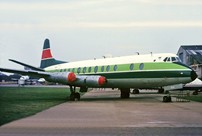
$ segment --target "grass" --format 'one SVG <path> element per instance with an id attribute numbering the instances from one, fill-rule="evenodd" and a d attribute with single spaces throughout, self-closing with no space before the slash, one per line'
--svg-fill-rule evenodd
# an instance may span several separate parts
<path id="1" fill-rule="evenodd" d="M 70 95 L 70 91 L 66 88 L 61 88 L 41 87 L 0 87 L 0 126 L 15 120 L 29 116 L 33 115 L 39 112 L 49 108 L 56 105 L 60 104 L 68 100 L 66 97 Z M 193 96 L 195 95 L 192 95 L 188 98 L 192 101 L 202 102 L 202 96 L 199 92 L 199 95 Z"/>
<path id="2" fill-rule="evenodd" d="M 192 101 L 201 102 L 202 102 L 202 95 L 193 95 L 188 98 L 185 98 L 190 100 Z"/>
<path id="3" fill-rule="evenodd" d="M 192 95 L 192 92 L 194 91 L 189 92 L 191 91 L 188 91 L 189 95 L 185 92 L 184 93 L 182 92 L 174 94 L 182 99 L 190 100 L 191 101 L 202 102 L 202 93 L 200 92 L 198 92 L 198 95 Z"/>
<path id="4" fill-rule="evenodd" d="M 32 115 L 36 114 L 38 112 L 42 111 L 51 107 L 62 103 L 66 101 L 67 101 L 67 96 L 69 96 L 70 92 L 67 88 L 59 88 L 39 87 L 0 87 L 0 126 L 12 121 L 22 118 Z"/>

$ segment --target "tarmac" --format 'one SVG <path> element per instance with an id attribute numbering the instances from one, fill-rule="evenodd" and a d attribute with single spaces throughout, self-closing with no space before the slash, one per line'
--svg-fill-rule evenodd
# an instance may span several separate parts
<path id="1" fill-rule="evenodd" d="M 172 135 L 188 136 L 192 135 L 197 136 L 202 136 L 202 104 L 197 102 L 176 102 L 174 97 L 172 103 L 163 103 L 162 100 L 163 95 L 154 93 L 150 94 L 145 93 L 136 95 L 131 95 L 131 99 L 120 99 L 120 92 L 117 90 L 109 90 L 111 89 L 101 90 L 96 89 L 86 93 L 81 99 L 81 101 L 69 102 L 64 103 L 39 113 L 33 116 L 15 121 L 0 127 L 0 136 L 33 136 L 37 135 L 42 136 L 49 135 L 47 136 L 64 135 L 86 135 L 84 136 L 95 135 L 101 136 L 134 135 L 139 136 L 146 135 L 150 136 L 155 135 L 174 136 Z"/>

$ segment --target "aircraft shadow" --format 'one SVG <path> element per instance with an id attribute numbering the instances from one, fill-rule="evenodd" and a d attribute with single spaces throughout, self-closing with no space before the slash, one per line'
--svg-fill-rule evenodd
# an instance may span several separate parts
<path id="1" fill-rule="evenodd" d="M 89 97 L 81 98 L 80 102 L 81 101 L 85 102 L 100 101 L 106 101 L 104 102 L 109 101 L 129 101 L 144 102 L 148 102 L 146 101 L 150 102 L 149 101 L 153 102 L 155 101 L 159 102 L 159 100 L 160 102 L 159 97 L 153 96 L 142 96 L 134 97 L 135 96 L 131 97 L 128 99 L 123 99 L 119 97 Z"/>

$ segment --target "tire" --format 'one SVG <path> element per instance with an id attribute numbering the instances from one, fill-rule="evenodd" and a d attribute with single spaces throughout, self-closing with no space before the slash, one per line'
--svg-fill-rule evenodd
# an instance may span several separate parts
<path id="1" fill-rule="evenodd" d="M 168 98 L 168 102 L 172 102 L 172 99 L 170 95 Z"/>
<path id="2" fill-rule="evenodd" d="M 163 94 L 164 93 L 164 89 L 162 88 L 158 90 L 159 95 L 160 94 Z"/>
<path id="3" fill-rule="evenodd" d="M 76 101 L 80 101 L 80 94 L 79 93 L 75 93 L 74 96 L 75 97 L 74 100 Z"/>
<path id="4" fill-rule="evenodd" d="M 171 96 L 164 96 L 163 98 L 163 102 L 171 102 L 172 100 Z"/>
<path id="5" fill-rule="evenodd" d="M 71 93 L 70 96 L 70 101 L 75 101 L 75 97 L 74 93 Z"/>
<path id="6" fill-rule="evenodd" d="M 130 97 L 130 89 L 126 89 L 124 90 L 125 89 L 121 90 L 121 97 L 122 99 L 126 99 Z"/>
<path id="7" fill-rule="evenodd" d="M 133 94 L 139 94 L 139 90 L 138 89 L 134 89 L 133 92 Z"/>
<path id="8" fill-rule="evenodd" d="M 194 95 L 198 95 L 198 91 L 194 91 L 193 94 Z"/>
<path id="9" fill-rule="evenodd" d="M 168 101 L 168 97 L 166 96 L 163 97 L 163 102 L 167 102 Z"/>

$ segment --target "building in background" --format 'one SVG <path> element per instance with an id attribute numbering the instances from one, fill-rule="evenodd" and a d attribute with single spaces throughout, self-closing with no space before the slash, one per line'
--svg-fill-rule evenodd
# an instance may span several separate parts
<path id="1" fill-rule="evenodd" d="M 202 79 L 202 45 L 182 45 L 179 49 L 177 54 L 184 64 L 185 64 L 193 68 L 196 72 L 198 76 L 198 78 Z"/>

